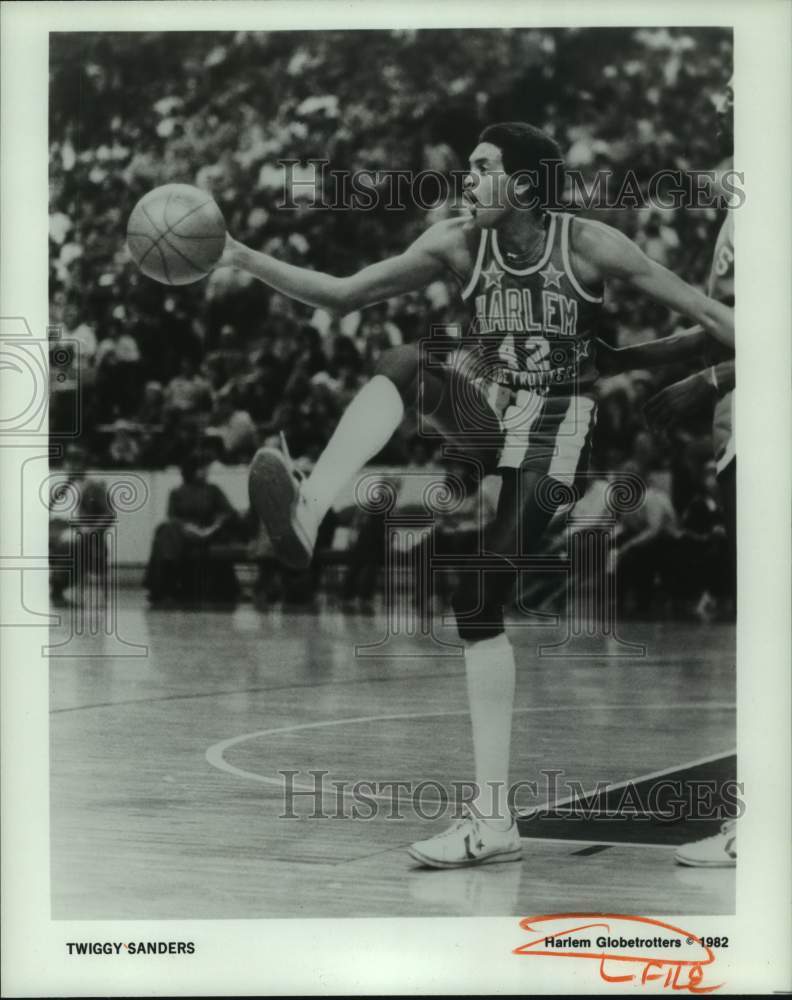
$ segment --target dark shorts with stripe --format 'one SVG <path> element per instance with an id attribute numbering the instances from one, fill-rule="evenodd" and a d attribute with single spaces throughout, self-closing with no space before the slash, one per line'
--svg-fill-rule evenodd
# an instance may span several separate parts
<path id="1" fill-rule="evenodd" d="M 422 372 L 419 400 L 419 416 L 421 433 L 438 435 L 449 445 L 457 444 L 462 452 L 479 456 L 488 472 L 525 468 L 573 487 L 580 473 L 587 466 L 596 416 L 596 406 L 592 396 L 507 389 L 496 384 L 483 382 L 471 383 L 451 367 L 438 371 Z"/>
<path id="2" fill-rule="evenodd" d="M 449 455 L 467 464 L 473 481 L 497 472 L 502 482 L 495 519 L 483 528 L 481 554 L 497 557 L 500 567 L 462 574 L 462 581 L 453 601 L 461 637 L 471 641 L 492 637 L 503 631 L 503 607 L 511 598 L 517 573 L 513 558 L 537 553 L 547 525 L 559 508 L 580 496 L 583 476 L 587 468 L 597 408 L 590 395 L 567 395 L 556 391 L 544 394 L 527 390 L 514 391 L 475 377 L 464 364 L 416 364 L 417 348 L 406 347 L 387 352 L 378 370 L 395 382 L 408 406 L 417 404 L 419 434 L 442 439 Z"/>

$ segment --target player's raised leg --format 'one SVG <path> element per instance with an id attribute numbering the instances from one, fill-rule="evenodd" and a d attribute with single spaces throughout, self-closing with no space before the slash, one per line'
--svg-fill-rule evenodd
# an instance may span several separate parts
<path id="1" fill-rule="evenodd" d="M 249 494 L 251 506 L 267 527 L 277 559 L 293 568 L 306 568 L 311 562 L 319 526 L 336 497 L 359 470 L 382 450 L 401 423 L 405 410 L 405 400 L 412 406 L 417 396 L 419 356 L 417 347 L 407 346 L 385 352 L 379 362 L 374 376 L 358 393 L 347 408 L 310 475 L 301 482 L 286 449 L 261 448 L 254 457 L 249 472 Z"/>

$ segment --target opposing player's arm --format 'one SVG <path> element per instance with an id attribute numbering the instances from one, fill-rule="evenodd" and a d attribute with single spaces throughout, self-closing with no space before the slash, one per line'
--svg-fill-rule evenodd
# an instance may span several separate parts
<path id="1" fill-rule="evenodd" d="M 617 230 L 601 223 L 587 220 L 583 226 L 576 226 L 575 251 L 594 269 L 600 280 L 618 279 L 698 324 L 710 335 L 727 347 L 734 348 L 734 329 L 733 310 L 693 288 L 671 271 L 649 258 L 633 241 Z"/>
<path id="2" fill-rule="evenodd" d="M 255 251 L 229 237 L 227 246 L 220 264 L 239 268 L 286 296 L 315 307 L 320 307 L 341 315 L 408 292 L 422 289 L 443 274 L 447 267 L 445 252 L 446 241 L 441 223 L 430 228 L 401 254 L 366 267 L 352 276 L 339 277 L 282 262 L 267 254 Z"/>
<path id="3" fill-rule="evenodd" d="M 736 385 L 735 372 L 735 360 L 726 360 L 712 366 L 711 371 L 711 377 L 716 386 L 717 392 L 719 396 L 723 396 L 727 393 L 734 390 Z"/>
<path id="4" fill-rule="evenodd" d="M 689 329 L 676 331 L 672 335 L 621 348 L 614 348 L 597 338 L 597 362 L 600 373 L 608 375 L 639 369 L 649 369 L 675 363 L 701 360 L 704 356 L 707 344 L 711 342 L 709 335 L 702 326 L 697 325 Z"/>
<path id="5" fill-rule="evenodd" d="M 666 428 L 684 419 L 690 415 L 700 412 L 716 398 L 724 396 L 735 388 L 735 360 L 727 360 L 695 373 L 664 388 L 649 399 L 644 408 L 645 415 L 650 424 L 658 428 Z"/>

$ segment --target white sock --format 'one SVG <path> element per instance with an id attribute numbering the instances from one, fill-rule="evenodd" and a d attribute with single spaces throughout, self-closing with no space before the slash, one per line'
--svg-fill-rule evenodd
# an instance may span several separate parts
<path id="1" fill-rule="evenodd" d="M 492 638 L 471 644 L 465 651 L 465 661 L 473 740 L 476 780 L 479 792 L 476 803 L 479 814 L 495 827 L 506 829 L 511 823 L 507 802 L 512 717 L 516 671 L 512 646 L 505 633 Z"/>
<path id="2" fill-rule="evenodd" d="M 301 490 L 316 516 L 317 522 L 321 522 L 338 494 L 364 465 L 382 450 L 400 424 L 404 414 L 404 403 L 394 383 L 385 376 L 376 375 L 359 391 L 342 416 L 331 438 Z"/>

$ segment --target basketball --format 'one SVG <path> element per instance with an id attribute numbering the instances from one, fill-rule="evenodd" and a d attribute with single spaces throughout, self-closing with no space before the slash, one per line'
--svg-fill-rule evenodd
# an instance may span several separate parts
<path id="1" fill-rule="evenodd" d="M 129 218 L 127 229 L 127 244 L 131 255 L 142 272 L 149 277 L 166 284 L 183 285 L 197 281 L 206 276 L 221 257 L 225 245 L 226 229 L 224 218 L 218 206 L 207 192 L 187 184 L 168 184 L 153 189 L 136 204 Z"/>

